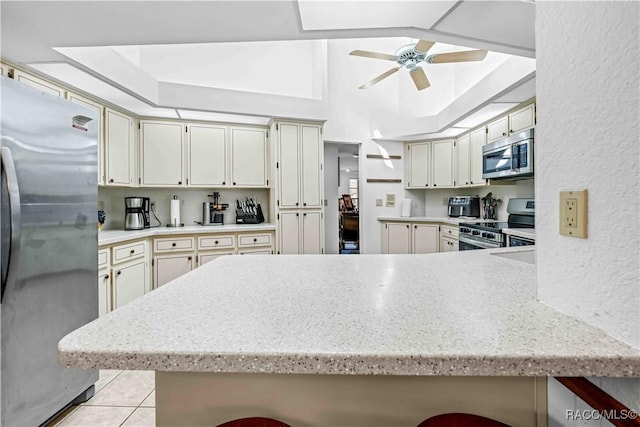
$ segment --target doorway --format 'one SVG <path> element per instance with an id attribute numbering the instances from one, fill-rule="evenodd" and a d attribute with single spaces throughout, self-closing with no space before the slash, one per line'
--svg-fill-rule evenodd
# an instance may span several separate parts
<path id="1" fill-rule="evenodd" d="M 338 149 L 338 218 L 339 227 L 338 232 L 339 254 L 360 254 L 360 231 L 359 210 L 360 203 L 359 196 L 360 190 L 359 163 L 359 144 L 339 144 Z"/>

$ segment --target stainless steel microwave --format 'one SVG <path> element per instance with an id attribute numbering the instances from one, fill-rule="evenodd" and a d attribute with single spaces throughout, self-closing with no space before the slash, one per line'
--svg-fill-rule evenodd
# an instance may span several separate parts
<path id="1" fill-rule="evenodd" d="M 533 165 L 534 129 L 528 129 L 492 143 L 483 146 L 483 179 L 521 179 L 532 178 L 534 173 Z"/>

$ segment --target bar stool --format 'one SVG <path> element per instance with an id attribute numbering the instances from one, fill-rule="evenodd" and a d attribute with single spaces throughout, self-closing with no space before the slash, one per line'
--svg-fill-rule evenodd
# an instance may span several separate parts
<path id="1" fill-rule="evenodd" d="M 278 421 L 274 419 L 261 417 L 249 417 L 247 418 L 238 419 L 226 422 L 217 426 L 218 427 L 292 427 L 285 423 Z"/>
<path id="2" fill-rule="evenodd" d="M 443 414 L 432 417 L 420 423 L 417 427 L 511 427 L 511 426 L 495 420 L 476 415 L 461 413 L 451 413 L 447 414 Z"/>

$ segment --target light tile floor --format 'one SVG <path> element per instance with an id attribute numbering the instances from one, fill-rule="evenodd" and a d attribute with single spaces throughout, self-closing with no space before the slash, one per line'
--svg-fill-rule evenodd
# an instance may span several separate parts
<path id="1" fill-rule="evenodd" d="M 72 427 L 76 426 L 87 427 L 101 426 L 112 427 L 148 427 L 155 426 L 155 380 L 153 371 L 135 371 L 101 370 L 99 380 L 95 384 L 96 392 L 93 398 L 82 404 L 70 408 L 49 424 L 48 427 Z"/>

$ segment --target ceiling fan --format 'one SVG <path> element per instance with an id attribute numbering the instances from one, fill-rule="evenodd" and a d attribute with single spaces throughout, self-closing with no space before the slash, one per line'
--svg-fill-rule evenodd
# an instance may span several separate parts
<path id="1" fill-rule="evenodd" d="M 435 42 L 424 40 L 419 40 L 418 43 L 407 44 L 396 51 L 395 55 L 367 51 L 357 50 L 350 52 L 350 55 L 393 61 L 394 61 L 400 66 L 395 67 L 376 77 L 358 88 L 362 89 L 366 89 L 374 85 L 393 74 L 403 67 L 407 68 L 417 89 L 422 90 L 429 87 L 430 83 L 424 71 L 420 65 L 421 62 L 429 63 L 447 63 L 477 61 L 483 60 L 487 54 L 487 50 L 474 50 L 458 52 L 443 53 L 427 55 L 428 50 L 435 44 Z"/>

